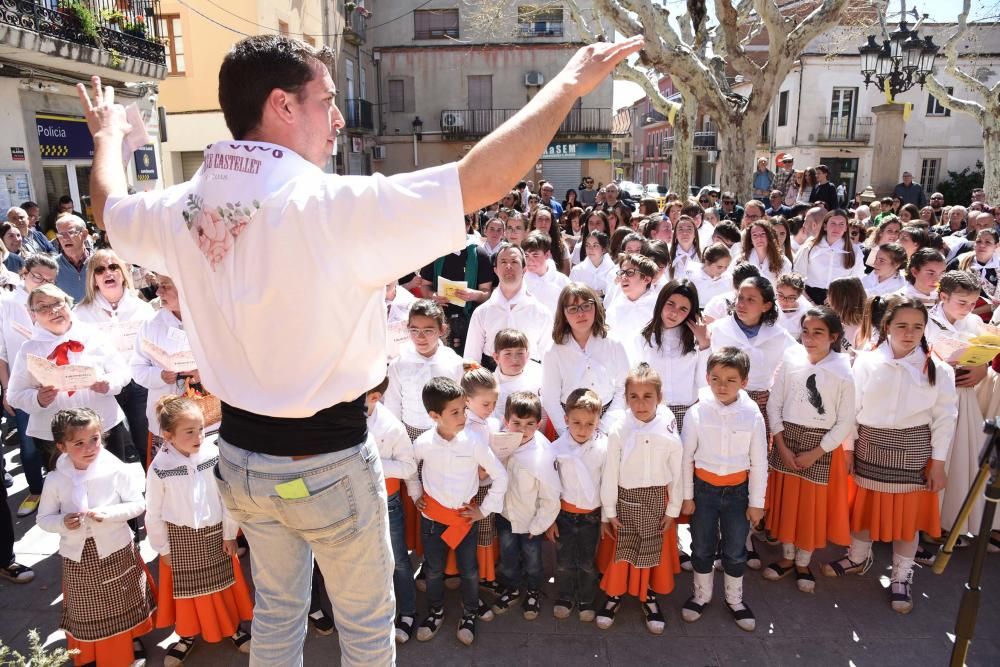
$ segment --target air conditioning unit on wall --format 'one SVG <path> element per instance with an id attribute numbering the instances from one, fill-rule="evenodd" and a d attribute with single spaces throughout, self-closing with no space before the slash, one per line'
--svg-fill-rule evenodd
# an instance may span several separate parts
<path id="1" fill-rule="evenodd" d="M 386 155 L 386 150 L 384 146 L 374 146 L 372 149 L 372 159 L 377 161 L 384 160 Z"/>
<path id="2" fill-rule="evenodd" d="M 443 115 L 442 120 L 442 127 L 450 129 L 463 128 L 464 126 L 464 117 L 461 113 L 450 112 Z"/>
<path id="3" fill-rule="evenodd" d="M 718 151 L 712 150 L 707 152 L 707 162 L 712 163 L 716 162 L 718 159 Z"/>
<path id="4" fill-rule="evenodd" d="M 544 77 L 542 73 L 537 71 L 533 71 L 525 73 L 525 87 L 541 87 L 544 83 Z"/>

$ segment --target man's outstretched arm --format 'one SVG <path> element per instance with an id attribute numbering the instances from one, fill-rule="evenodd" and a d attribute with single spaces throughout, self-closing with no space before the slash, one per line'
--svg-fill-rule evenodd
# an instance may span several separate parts
<path id="1" fill-rule="evenodd" d="M 497 200 L 537 162 L 577 99 L 589 93 L 611 75 L 616 65 L 630 55 L 639 51 L 645 42 L 640 35 L 617 43 L 598 42 L 581 48 L 560 72 L 526 105 L 515 115 L 479 142 L 458 164 L 464 208 L 467 213 L 473 212 Z"/>

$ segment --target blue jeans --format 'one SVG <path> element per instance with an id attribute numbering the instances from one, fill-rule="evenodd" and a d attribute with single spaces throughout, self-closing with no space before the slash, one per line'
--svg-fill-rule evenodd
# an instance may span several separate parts
<path id="1" fill-rule="evenodd" d="M 528 590 L 536 591 L 540 590 L 544 577 L 541 554 L 543 535 L 533 536 L 527 533 L 513 533 L 511 523 L 499 513 L 495 515 L 497 535 L 500 541 L 500 553 L 501 561 L 498 574 L 499 583 L 508 589 L 519 589 L 523 581 Z"/>
<path id="2" fill-rule="evenodd" d="M 307 627 L 313 555 L 323 573 L 339 633 L 342 666 L 394 665 L 395 657 L 394 625 L 395 607 L 392 582 L 392 561 L 384 479 L 380 460 L 373 440 L 341 451 L 299 459 L 250 452 L 219 439 L 220 457 L 215 476 L 224 504 L 243 530 L 249 543 L 256 598 L 250 667 L 297 667 L 303 664 L 303 646 Z M 310 494 L 303 498 L 283 499 L 274 486 L 301 478 Z"/>
<path id="3" fill-rule="evenodd" d="M 595 563 L 596 552 L 600 536 L 601 522 L 601 514 L 599 509 L 587 514 L 560 511 L 556 521 L 559 534 L 557 541 L 557 559 L 556 580 L 559 599 L 578 603 L 582 609 L 593 609 L 597 589 L 598 579 Z"/>
<path id="4" fill-rule="evenodd" d="M 396 492 L 388 498 L 388 513 L 390 537 L 395 565 L 393 576 L 393 582 L 399 615 L 415 617 L 416 613 L 416 592 L 414 580 L 414 569 L 408 551 L 406 540 L 404 515 L 400 492 Z"/>
<path id="5" fill-rule="evenodd" d="M 424 551 L 424 569 L 426 576 L 426 590 L 429 608 L 442 608 L 444 600 L 444 571 L 449 547 L 440 535 L 449 527 L 421 515 L 421 526 L 422 544 Z M 478 525 L 473 523 L 471 529 L 455 550 L 460 579 L 460 589 L 464 613 L 471 614 L 478 612 L 479 590 L 479 575 L 477 555 Z"/>
<path id="6" fill-rule="evenodd" d="M 746 540 L 751 525 L 746 516 L 748 505 L 748 482 L 731 486 L 715 486 L 704 481 L 696 476 L 694 480 L 694 493 L 695 511 L 690 520 L 692 539 L 692 565 L 695 572 L 704 574 L 711 573 L 719 544 L 719 535 L 721 531 L 722 561 L 724 572 L 733 577 L 740 577 L 744 574 L 747 559 Z"/>
<path id="7" fill-rule="evenodd" d="M 42 457 L 35 444 L 34 439 L 27 435 L 27 430 L 29 415 L 21 410 L 15 410 L 15 420 L 20 442 L 20 456 L 21 466 L 28 483 L 29 493 L 35 495 L 41 494 L 43 486 L 42 467 Z"/>

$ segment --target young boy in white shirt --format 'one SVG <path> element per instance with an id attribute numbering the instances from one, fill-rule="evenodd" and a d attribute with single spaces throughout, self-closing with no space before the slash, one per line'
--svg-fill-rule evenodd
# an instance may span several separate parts
<path id="1" fill-rule="evenodd" d="M 529 358 L 528 340 L 523 332 L 513 329 L 503 329 L 497 333 L 494 342 L 495 351 L 493 357 L 497 365 L 494 374 L 498 383 L 498 401 L 493 415 L 499 420 L 504 419 L 507 398 L 516 391 L 528 391 L 539 397 L 543 381 L 542 365 Z"/>
<path id="2" fill-rule="evenodd" d="M 366 399 L 368 432 L 375 440 L 384 473 L 387 496 L 390 538 L 395 562 L 393 582 L 398 610 L 395 635 L 397 643 L 406 643 L 412 635 L 416 617 L 416 593 L 413 568 L 407 548 L 403 507 L 401 497 L 401 481 L 414 478 L 418 472 L 413 447 L 403 423 L 380 402 L 390 383 L 387 376 L 381 383 L 367 392 Z"/>
<path id="3" fill-rule="evenodd" d="M 524 241 L 521 247 L 525 254 L 526 266 L 524 281 L 530 294 L 543 304 L 554 315 L 561 290 L 570 282 L 568 277 L 550 265 L 551 253 L 551 239 L 549 235 L 536 230 L 531 232 Z"/>
<path id="4" fill-rule="evenodd" d="M 407 487 L 422 515 L 421 534 L 424 551 L 429 614 L 416 633 L 418 641 L 428 641 L 436 635 L 443 621 L 444 584 L 443 577 L 448 548 L 455 549 L 461 584 L 463 615 L 456 635 L 464 645 L 471 645 L 475 637 L 476 618 L 479 611 L 479 577 L 476 557 L 477 531 L 476 523 L 488 514 L 502 510 L 508 475 L 487 444 L 465 432 L 466 414 L 466 396 L 460 385 L 450 378 L 434 377 L 423 387 L 422 396 L 425 408 L 435 424 L 434 428 L 420 435 L 414 443 L 415 459 L 423 463 L 422 479 Z M 471 503 L 479 489 L 479 467 L 484 468 L 493 481 L 490 491 L 479 507 Z"/>
<path id="5" fill-rule="evenodd" d="M 526 589 L 523 605 L 523 615 L 526 620 L 535 620 L 540 612 L 540 592 L 544 579 L 541 551 L 543 535 L 556 519 L 560 508 L 560 483 L 549 441 L 537 431 L 542 415 L 541 403 L 537 395 L 530 392 L 518 391 L 509 396 L 505 405 L 504 419 L 506 431 L 522 434 L 520 445 L 510 456 L 506 463 L 509 479 L 502 513 L 496 516 L 496 526 L 501 548 L 501 562 L 499 570 L 500 594 L 493 606 L 493 611 L 498 614 L 506 613 L 513 601 L 521 596 L 522 586 Z"/>
<path id="6" fill-rule="evenodd" d="M 597 430 L 603 406 L 598 395 L 591 389 L 576 389 L 568 396 L 565 408 L 566 431 L 551 445 L 562 488 L 560 510 L 555 523 L 546 532 L 546 538 L 558 544 L 556 578 L 558 597 L 553 609 L 554 618 L 568 619 L 574 605 L 578 605 L 578 613 L 580 622 L 592 622 L 596 614 L 594 602 L 598 586 L 595 558 L 601 531 L 601 478 L 607 454 L 607 437 Z"/>
<path id="7" fill-rule="evenodd" d="M 713 567 L 721 536 L 722 562 L 725 575 L 725 601 L 738 626 L 747 631 L 755 630 L 755 616 L 743 601 L 743 579 L 747 558 L 746 541 L 751 525 L 757 525 L 763 519 L 768 469 L 764 420 L 759 408 L 744 390 L 749 379 L 750 361 L 747 353 L 734 347 L 723 347 L 712 354 L 707 363 L 707 378 L 709 387 L 699 392 L 699 401 L 686 414 L 682 437 L 684 449 L 684 500 L 681 512 L 690 516 L 694 578 L 694 594 L 682 607 L 682 616 L 686 622 L 696 622 L 711 599 L 714 577 Z"/>

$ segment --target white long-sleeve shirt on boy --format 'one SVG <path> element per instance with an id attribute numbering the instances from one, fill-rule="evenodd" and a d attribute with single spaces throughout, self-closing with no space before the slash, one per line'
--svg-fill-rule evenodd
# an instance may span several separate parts
<path id="1" fill-rule="evenodd" d="M 499 368 L 493 372 L 498 384 L 498 399 L 493 416 L 502 423 L 504 419 L 504 411 L 507 399 L 512 393 L 520 391 L 530 392 L 540 397 L 543 385 L 543 370 L 541 364 L 530 360 L 519 375 L 511 376 L 502 373 Z"/>
<path id="2" fill-rule="evenodd" d="M 470 322 L 463 356 L 466 360 L 479 363 L 484 355 L 489 356 L 493 354 L 496 334 L 502 329 L 509 328 L 521 331 L 527 337 L 529 354 L 532 359 L 539 360 L 551 344 L 552 340 L 553 313 L 537 299 L 529 293 L 526 284 L 522 284 L 521 289 L 508 300 L 503 294 L 501 288 L 494 289 L 489 298 L 473 312 Z"/>
<path id="3" fill-rule="evenodd" d="M 581 388 L 591 389 L 596 392 L 603 406 L 611 404 L 601 421 L 603 426 L 608 426 L 611 413 L 624 410 L 624 383 L 630 367 L 625 348 L 619 341 L 606 337 L 599 337 L 591 335 L 583 349 L 571 335 L 561 344 L 553 345 L 545 355 L 542 366 L 543 379 L 541 393 L 542 404 L 557 432 L 561 433 L 566 427 L 563 405 L 574 390 Z"/>
<path id="4" fill-rule="evenodd" d="M 773 382 L 773 377 L 786 349 L 796 344 L 794 340 L 786 330 L 776 325 L 761 325 L 756 336 L 748 338 L 736 321 L 734 314 L 714 322 L 709 326 L 711 337 L 711 348 L 713 352 L 725 347 L 735 347 L 747 353 L 750 360 L 750 371 L 746 390 L 770 390 Z"/>
<path id="5" fill-rule="evenodd" d="M 146 414 L 149 424 L 149 431 L 156 436 L 160 436 L 160 428 L 155 412 L 158 401 L 165 395 L 179 395 L 181 391 L 176 383 L 165 383 L 162 378 L 163 369 L 145 352 L 143 341 L 147 341 L 163 349 L 170 355 L 191 350 L 183 323 L 169 309 L 161 308 L 153 318 L 143 323 L 136 337 L 135 346 L 130 358 L 130 367 L 132 375 L 136 382 L 147 389 L 147 399 Z"/>
<path id="6" fill-rule="evenodd" d="M 768 450 L 763 417 L 757 405 L 746 392 L 741 390 L 736 401 L 728 405 L 720 403 L 708 387 L 699 391 L 699 401 L 686 413 L 683 433 L 684 499 L 693 499 L 695 467 L 720 476 L 749 471 L 749 507 L 764 508 L 768 469 Z"/>
<path id="7" fill-rule="evenodd" d="M 673 414 L 665 406 L 660 405 L 654 418 L 648 422 L 640 422 L 629 410 L 612 428 L 608 437 L 607 456 L 601 483 L 602 516 L 609 519 L 617 516 L 618 487 L 628 489 L 668 486 L 668 500 L 665 515 L 675 518 L 679 515 L 683 500 L 682 463 L 682 445 Z"/>
<path id="8" fill-rule="evenodd" d="M 568 431 L 552 443 L 551 449 L 554 455 L 562 489 L 561 500 L 585 510 L 594 510 L 601 507 L 601 482 L 608 451 L 608 439 L 606 435 L 595 431 L 594 436 L 583 444 L 577 443 Z"/>
<path id="9" fill-rule="evenodd" d="M 710 349 L 699 350 L 697 340 L 694 351 L 684 354 L 681 337 L 681 328 L 687 326 L 683 324 L 678 327 L 662 330 L 661 346 L 656 346 L 654 337 L 650 345 L 640 332 L 633 347 L 633 355 L 629 360 L 629 366 L 634 367 L 643 362 L 647 363 L 664 379 L 662 391 L 664 405 L 690 405 L 697 400 L 697 391 L 706 384 L 706 362 L 711 353 Z"/>
<path id="10" fill-rule="evenodd" d="M 571 281 L 568 277 L 553 267 L 546 266 L 546 272 L 541 276 L 527 270 L 524 275 L 524 281 L 529 293 L 533 296 L 554 315 L 557 307 L 559 297 L 562 290 Z"/>
<path id="11" fill-rule="evenodd" d="M 198 451 L 186 456 L 167 443 L 159 450 L 148 470 L 146 482 L 146 496 L 147 508 L 145 522 L 150 544 L 156 552 L 162 555 L 170 553 L 167 523 L 191 528 L 196 530 L 222 523 L 224 540 L 236 540 L 239 527 L 237 522 L 231 517 L 222 502 L 214 475 L 214 468 L 218 461 L 219 451 L 215 444 L 204 442 Z"/>
<path id="12" fill-rule="evenodd" d="M 44 531 L 60 534 L 59 554 L 79 563 L 87 538 L 93 538 L 98 555 L 101 559 L 132 543 L 133 534 L 126 521 L 141 515 L 146 508 L 146 502 L 143 496 L 144 481 L 140 467 L 124 463 L 102 447 L 95 459 L 86 470 L 77 470 L 67 454 L 60 455 L 55 468 L 46 478 L 38 509 L 36 524 Z M 69 529 L 64 522 L 66 514 L 100 510 L 104 520 L 98 521 L 88 517 L 84 518 L 79 528 Z"/>
<path id="13" fill-rule="evenodd" d="M 873 350 L 858 353 L 853 368 L 855 382 L 856 424 L 882 429 L 904 429 L 924 425 L 930 426 L 931 433 L 932 459 L 946 462 L 954 432 L 958 413 L 954 371 L 949 365 L 929 357 L 918 347 L 906 357 L 895 359 L 889 342 L 885 342 Z M 925 368 L 927 363 L 935 363 L 936 385 L 930 385 Z"/>
<path id="14" fill-rule="evenodd" d="M 652 318 L 657 295 L 654 290 L 649 289 L 637 299 L 633 301 L 623 293 L 619 294 L 607 307 L 606 319 L 609 330 L 609 337 L 614 340 L 618 340 L 625 346 L 627 355 L 631 355 L 630 346 L 634 344 L 635 335 L 641 331 Z"/>
<path id="15" fill-rule="evenodd" d="M 443 376 L 459 382 L 463 374 L 463 361 L 452 349 L 440 343 L 433 355 L 426 357 L 417 352 L 411 341 L 401 345 L 400 356 L 390 364 L 388 370 L 389 385 L 384 395 L 383 401 L 388 410 L 405 424 L 420 429 L 431 429 L 434 424 L 423 405 L 422 398 L 422 390 L 426 383 L 434 377 Z"/>
<path id="16" fill-rule="evenodd" d="M 379 453 L 385 478 L 408 480 L 416 476 L 417 466 L 412 444 L 404 426 L 383 404 L 376 403 L 372 414 L 367 417 L 367 426 L 369 435 L 374 439 Z"/>
<path id="17" fill-rule="evenodd" d="M 128 364 L 106 336 L 88 324 L 74 321 L 69 330 L 58 336 L 36 324 L 33 329 L 33 337 L 21 346 L 13 366 L 8 395 L 8 404 L 29 414 L 28 436 L 52 441 L 51 420 L 59 410 L 80 407 L 90 407 L 101 417 L 103 427 L 106 432 L 121 422 L 125 416 L 114 397 L 132 380 Z M 82 352 L 68 351 L 69 363 L 93 367 L 98 381 L 107 381 L 110 389 L 103 394 L 87 389 L 76 390 L 72 396 L 66 391 L 59 391 L 54 401 L 43 409 L 36 398 L 41 385 L 27 370 L 27 356 L 31 354 L 46 359 L 61 343 L 74 341 L 83 344 Z"/>
<path id="18" fill-rule="evenodd" d="M 820 446 L 826 453 L 835 450 L 854 430 L 855 387 L 849 355 L 832 352 L 816 364 L 810 362 L 805 348 L 799 344 L 786 351 L 781 366 L 777 372 L 767 406 L 772 433 L 781 433 L 784 429 L 783 422 L 788 422 L 812 429 L 823 429 L 828 431 L 821 439 Z"/>
<path id="19" fill-rule="evenodd" d="M 536 535 L 542 534 L 555 522 L 560 510 L 560 479 L 555 467 L 555 457 L 550 444 L 541 434 L 536 432 L 530 441 L 522 444 L 511 454 L 506 463 L 508 482 L 502 514 L 511 524 L 512 533 Z"/>
<path id="20" fill-rule="evenodd" d="M 432 428 L 414 440 L 414 452 L 417 463 L 423 461 L 422 480 L 412 479 L 406 485 L 411 498 L 417 501 L 425 492 L 446 508 L 459 509 L 475 496 L 479 488 L 478 468 L 482 467 L 493 480 L 491 488 L 480 507 L 485 515 L 502 511 L 508 480 L 507 472 L 488 445 L 478 438 L 461 431 L 450 440 L 446 440 L 439 435 L 436 428 Z"/>

